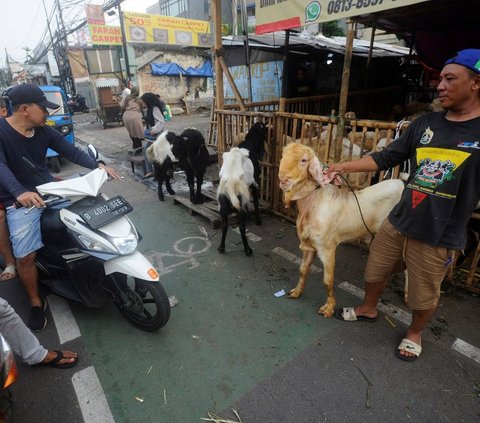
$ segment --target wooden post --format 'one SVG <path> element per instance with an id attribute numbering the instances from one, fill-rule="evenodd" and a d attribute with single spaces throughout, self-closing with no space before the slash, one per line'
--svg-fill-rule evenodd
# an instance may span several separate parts
<path id="1" fill-rule="evenodd" d="M 217 59 L 220 64 L 223 71 L 233 91 L 235 97 L 240 106 L 240 109 L 243 111 L 247 109 L 242 97 L 225 62 L 223 57 L 218 55 Z"/>
<path id="2" fill-rule="evenodd" d="M 338 163 L 341 159 L 342 143 L 344 135 L 344 119 L 346 112 L 348 96 L 352 54 L 355 29 L 355 24 L 352 20 L 348 19 L 347 24 L 348 29 L 346 42 L 344 62 L 341 89 L 339 103 L 339 119 L 337 127 L 337 132 L 335 140 L 335 148 L 334 161 Z"/>
<path id="3" fill-rule="evenodd" d="M 369 50 L 366 66 L 366 72 L 364 80 L 364 84 L 363 89 L 365 90 L 369 88 L 370 84 L 370 79 L 372 63 L 372 58 L 373 46 L 375 37 L 376 27 L 375 15 L 373 15 L 372 24 L 371 30 L 372 30 L 370 41 Z"/>
<path id="4" fill-rule="evenodd" d="M 284 113 L 286 105 L 285 99 L 287 94 L 287 90 L 288 84 L 287 85 L 288 67 L 288 56 L 289 44 L 290 32 L 291 31 L 287 30 L 285 36 L 284 48 L 283 67 L 282 78 L 281 97 L 279 103 L 279 111 Z"/>
<path id="5" fill-rule="evenodd" d="M 187 96 L 187 92 L 185 84 L 183 79 L 183 75 L 181 73 L 179 74 L 181 86 L 183 94 L 183 99 L 185 104 L 187 116 L 188 115 L 190 114 L 190 110 L 188 105 Z"/>
<path id="6" fill-rule="evenodd" d="M 221 21 L 222 23 L 221 14 L 221 0 L 211 0 L 211 14 L 214 24 L 214 67 L 215 71 L 216 107 L 219 111 L 224 109 L 224 97 L 223 74 L 219 60 L 219 56 L 221 56 L 222 42 Z M 223 153 L 225 150 L 225 146 L 223 130 L 220 119 L 217 119 L 217 137 L 218 153 Z"/>

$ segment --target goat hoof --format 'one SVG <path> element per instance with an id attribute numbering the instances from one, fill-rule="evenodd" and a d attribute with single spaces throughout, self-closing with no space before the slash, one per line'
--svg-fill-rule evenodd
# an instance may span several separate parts
<path id="1" fill-rule="evenodd" d="M 164 197 L 160 197 L 161 196 L 157 197 L 160 199 L 158 200 L 163 202 L 164 201 Z"/>
<path id="2" fill-rule="evenodd" d="M 296 288 L 295 288 L 291 290 L 290 290 L 288 294 L 288 297 L 291 298 L 296 298 L 300 297 L 302 291 Z"/>
<path id="3" fill-rule="evenodd" d="M 225 248 L 220 246 L 218 247 L 218 251 L 220 254 L 224 254 L 225 252 Z"/>
<path id="4" fill-rule="evenodd" d="M 246 249 L 245 252 L 246 256 L 251 256 L 253 254 L 253 250 L 249 248 L 250 249 Z"/>
<path id="5" fill-rule="evenodd" d="M 192 201 L 191 202 L 194 204 L 202 204 L 204 202 L 203 198 L 194 198 L 190 200 Z"/>
<path id="6" fill-rule="evenodd" d="M 324 316 L 325 318 L 329 318 L 333 316 L 334 312 L 334 306 L 333 308 L 326 305 L 323 306 L 319 308 L 321 309 L 318 310 L 318 314 L 320 314 Z"/>
<path id="7" fill-rule="evenodd" d="M 172 189 L 168 189 L 167 187 L 167 192 L 171 195 L 175 195 L 176 194 L 174 190 Z"/>

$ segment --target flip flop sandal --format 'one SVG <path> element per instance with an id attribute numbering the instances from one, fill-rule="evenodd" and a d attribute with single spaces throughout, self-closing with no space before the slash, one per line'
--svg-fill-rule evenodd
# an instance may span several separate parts
<path id="1" fill-rule="evenodd" d="M 37 365 L 46 366 L 62 369 L 65 369 L 73 367 L 77 365 L 79 361 L 79 357 L 74 357 L 74 361 L 70 363 L 68 363 L 60 364 L 59 362 L 63 359 L 70 358 L 65 356 L 64 355 L 62 351 L 55 350 L 54 352 L 58 355 L 55 358 L 48 362 L 44 363 L 40 363 Z"/>
<path id="2" fill-rule="evenodd" d="M 338 319 L 342 321 L 350 322 L 359 321 L 370 322 L 374 322 L 377 320 L 377 316 L 373 317 L 361 316 L 357 316 L 355 312 L 353 307 L 344 307 L 344 308 L 340 310 L 340 309 L 335 310 L 334 316 Z"/>
<path id="3" fill-rule="evenodd" d="M 18 276 L 16 268 L 16 265 L 13 264 L 11 265 L 6 266 L 2 273 L 0 275 L 0 281 L 7 281 L 15 278 Z"/>
<path id="4" fill-rule="evenodd" d="M 398 347 L 395 351 L 395 355 L 400 359 L 404 361 L 411 362 L 416 361 L 420 355 L 422 351 L 422 347 L 414 342 L 408 339 L 404 338 Z M 414 354 L 414 356 L 407 356 L 400 354 L 400 350 L 404 350 L 410 353 Z"/>

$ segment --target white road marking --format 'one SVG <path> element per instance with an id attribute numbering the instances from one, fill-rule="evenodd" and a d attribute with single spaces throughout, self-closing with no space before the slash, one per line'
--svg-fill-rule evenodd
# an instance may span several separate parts
<path id="1" fill-rule="evenodd" d="M 451 348 L 480 364 L 480 349 L 462 340 L 457 338 L 453 344 Z"/>
<path id="2" fill-rule="evenodd" d="M 246 232 L 246 236 L 248 239 L 249 240 L 253 242 L 258 242 L 262 240 L 262 238 L 247 230 Z M 237 227 L 232 230 L 235 232 L 239 235 L 240 235 L 240 232 L 239 227 Z"/>
<path id="3" fill-rule="evenodd" d="M 74 374 L 72 378 L 72 382 L 77 396 L 82 414 L 85 422 L 94 423 L 115 423 L 114 419 L 97 375 L 93 366 L 90 366 Z"/>
<path id="4" fill-rule="evenodd" d="M 409 326 L 411 322 L 412 314 L 391 304 L 386 305 L 386 304 L 379 303 L 377 308 L 384 313 L 397 320 Z M 457 338 L 451 348 L 468 358 L 469 358 L 480 364 L 480 348 L 474 346 L 466 342 L 461 339 Z M 364 297 L 364 291 L 356 286 L 344 281 L 337 286 L 343 290 L 353 295 L 362 300 Z M 291 262 L 298 264 L 301 264 L 301 259 L 293 254 L 279 247 L 277 247 L 271 251 Z M 321 269 L 316 268 L 317 273 L 321 271 Z M 312 271 L 314 271 L 314 265 L 312 265 Z"/>
<path id="5" fill-rule="evenodd" d="M 50 295 L 48 298 L 48 304 L 56 326 L 59 338 L 61 344 L 68 342 L 81 336 L 80 330 L 67 302 L 63 299 L 55 295 Z"/>
<path id="6" fill-rule="evenodd" d="M 302 259 L 280 247 L 277 247 L 272 250 L 272 252 L 282 257 L 295 264 L 299 265 L 302 263 Z M 311 267 L 311 272 L 316 273 L 321 273 L 322 271 L 323 270 L 313 264 Z"/>

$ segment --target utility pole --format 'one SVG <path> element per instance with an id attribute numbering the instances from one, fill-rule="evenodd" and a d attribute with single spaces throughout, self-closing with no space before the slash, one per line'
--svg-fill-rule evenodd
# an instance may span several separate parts
<path id="1" fill-rule="evenodd" d="M 47 26 L 52 46 L 52 50 L 56 65 L 59 72 L 60 79 L 61 83 L 61 85 L 65 90 L 65 84 L 63 78 L 62 73 L 60 69 L 58 58 L 57 51 L 51 29 L 50 22 L 44 0 L 42 0 L 42 3 L 44 8 L 47 24 Z"/>
<path id="2" fill-rule="evenodd" d="M 65 84 L 64 88 L 68 93 L 72 93 L 75 91 L 75 87 L 68 58 L 68 44 L 65 26 L 63 18 L 62 10 L 60 4 L 60 0 L 56 0 L 57 5 L 59 22 L 58 23 L 58 30 L 60 34 L 59 43 L 61 47 L 62 69 L 60 69 L 60 73 L 63 73 Z"/>
<path id="3" fill-rule="evenodd" d="M 130 67 L 129 63 L 127 45 L 126 40 L 124 23 L 123 14 L 121 7 L 121 1 L 117 6 L 119 16 L 121 33 L 122 39 L 122 44 L 124 59 L 126 70 L 126 79 L 124 82 L 126 87 L 127 85 L 128 87 L 128 82 L 131 78 Z"/>

